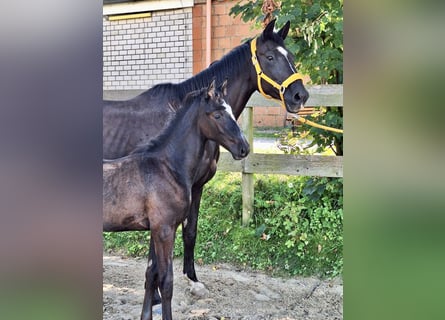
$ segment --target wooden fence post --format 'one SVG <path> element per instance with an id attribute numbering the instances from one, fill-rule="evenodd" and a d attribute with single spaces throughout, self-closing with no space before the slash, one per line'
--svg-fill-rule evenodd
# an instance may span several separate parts
<path id="1" fill-rule="evenodd" d="M 242 212 L 242 225 L 247 226 L 253 213 L 254 203 L 254 178 L 252 173 L 245 173 L 245 162 L 249 156 L 247 158 L 242 160 L 243 171 L 242 172 Z M 250 147 L 250 153 L 253 154 L 253 106 L 246 106 L 245 110 L 243 111 L 242 124 L 243 131 L 249 143 Z"/>

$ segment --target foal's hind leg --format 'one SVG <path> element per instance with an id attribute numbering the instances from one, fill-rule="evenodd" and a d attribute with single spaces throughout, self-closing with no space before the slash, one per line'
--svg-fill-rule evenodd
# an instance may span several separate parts
<path id="1" fill-rule="evenodd" d="M 150 245 L 149 252 L 148 263 L 145 276 L 146 277 L 145 284 L 145 292 L 143 306 L 141 316 L 141 320 L 152 320 L 152 307 L 157 304 L 161 303 L 161 299 L 159 295 L 158 288 L 159 284 L 158 277 L 158 270 L 156 257 L 155 252 L 154 241 L 150 238 Z"/>

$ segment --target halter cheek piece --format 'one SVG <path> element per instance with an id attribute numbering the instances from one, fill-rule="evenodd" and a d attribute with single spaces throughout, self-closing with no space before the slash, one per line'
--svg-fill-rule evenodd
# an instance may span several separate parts
<path id="1" fill-rule="evenodd" d="M 258 88 L 261 94 L 265 97 L 270 99 L 274 99 L 274 98 L 266 94 L 263 89 L 261 84 L 261 80 L 264 80 L 278 90 L 283 105 L 285 104 L 284 95 L 285 91 L 290 84 L 298 80 L 303 79 L 302 75 L 298 73 L 295 73 L 288 77 L 281 85 L 263 73 L 256 54 L 256 42 L 257 38 L 254 38 L 251 42 L 250 46 L 251 50 L 252 62 L 255 68 L 257 76 Z"/>

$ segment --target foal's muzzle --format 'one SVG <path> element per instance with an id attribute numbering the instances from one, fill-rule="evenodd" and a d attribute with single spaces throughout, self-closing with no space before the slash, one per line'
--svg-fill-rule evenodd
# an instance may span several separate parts
<path id="1" fill-rule="evenodd" d="M 250 151 L 250 147 L 249 144 L 245 138 L 243 136 L 243 141 L 242 141 L 236 146 L 237 150 L 237 152 L 232 152 L 232 157 L 236 160 L 240 160 L 244 158 L 248 155 Z"/>

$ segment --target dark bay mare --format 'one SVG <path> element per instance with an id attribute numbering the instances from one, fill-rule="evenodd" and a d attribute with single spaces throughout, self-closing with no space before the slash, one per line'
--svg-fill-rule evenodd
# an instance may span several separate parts
<path id="1" fill-rule="evenodd" d="M 103 116 L 103 158 L 108 159 L 115 159 L 127 155 L 138 145 L 159 134 L 180 106 L 182 100 L 188 92 L 207 87 L 215 77 L 218 84 L 227 79 L 228 83 L 226 100 L 232 107 L 235 118 L 239 117 L 251 95 L 257 90 L 266 96 L 281 100 L 288 112 L 295 113 L 304 105 L 310 95 L 304 87 L 300 75 L 295 68 L 293 58 L 286 48 L 284 42 L 289 30 L 290 22 L 277 32 L 274 32 L 275 21 L 271 21 L 259 36 L 235 48 L 219 60 L 198 74 L 183 82 L 176 84 L 168 83 L 157 85 L 130 100 L 122 101 L 104 101 Z M 192 281 L 197 281 L 194 265 L 194 249 L 196 237 L 198 213 L 202 192 L 204 184 L 214 176 L 219 155 L 218 143 L 208 140 L 192 189 L 192 202 L 186 225 L 183 225 L 184 259 L 183 271 Z M 121 228 L 128 231 L 135 230 L 130 228 Z"/>
<path id="2" fill-rule="evenodd" d="M 122 229 L 141 230 L 151 229 L 149 259 L 146 274 L 146 288 L 141 319 L 152 319 L 152 307 L 158 287 L 162 298 L 162 319 L 172 319 L 171 302 L 173 291 L 173 247 L 177 227 L 187 219 L 192 201 L 192 189 L 196 175 L 199 171 L 206 144 L 209 139 L 221 145 L 231 152 L 234 159 L 240 159 L 248 155 L 249 145 L 237 124 L 230 107 L 224 100 L 212 81 L 209 88 L 191 93 L 184 98 L 183 107 L 161 135 L 144 146 L 139 147 L 128 156 L 115 160 L 105 161 L 103 168 L 103 227 L 105 231 L 118 231 Z"/>

